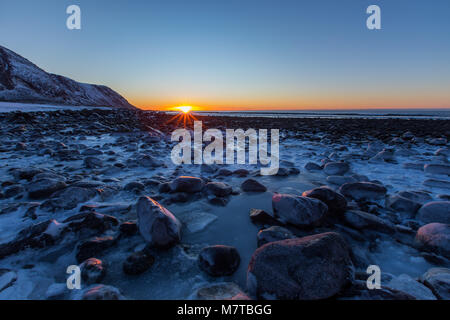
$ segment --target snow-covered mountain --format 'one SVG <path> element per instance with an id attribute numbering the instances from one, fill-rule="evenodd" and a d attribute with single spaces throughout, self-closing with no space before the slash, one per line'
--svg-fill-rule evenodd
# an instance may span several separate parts
<path id="1" fill-rule="evenodd" d="M 48 73 L 23 57 L 4 47 L 0 46 L 0 101 L 59 104 L 77 106 L 81 105 L 88 106 L 102 106 L 128 108 L 135 108 L 123 97 L 108 87 L 101 85 L 96 85 L 80 83 L 68 78 L 58 75 Z"/>

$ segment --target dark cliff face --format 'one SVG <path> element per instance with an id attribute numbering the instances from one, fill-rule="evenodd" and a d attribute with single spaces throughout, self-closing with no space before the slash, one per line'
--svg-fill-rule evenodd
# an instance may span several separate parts
<path id="1" fill-rule="evenodd" d="M 80 83 L 65 77 L 48 73 L 21 56 L 6 48 L 0 46 L 0 101 L 57 104 L 77 106 L 77 105 L 92 106 L 103 106 L 123 108 L 135 108 L 122 96 L 108 87 L 100 85 L 96 85 Z"/>

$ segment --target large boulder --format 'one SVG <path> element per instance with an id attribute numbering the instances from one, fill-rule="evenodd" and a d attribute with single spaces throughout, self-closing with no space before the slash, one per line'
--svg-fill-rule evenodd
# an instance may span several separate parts
<path id="1" fill-rule="evenodd" d="M 327 205 L 321 201 L 317 199 L 287 194 L 274 194 L 272 198 L 272 205 L 275 218 L 283 222 L 295 225 L 300 227 L 319 226 L 327 213 L 328 209 Z"/>
<path id="2" fill-rule="evenodd" d="M 324 167 L 324 172 L 328 175 L 342 175 L 346 173 L 350 170 L 350 167 L 348 163 L 344 162 L 328 162 Z"/>
<path id="3" fill-rule="evenodd" d="M 356 182 L 354 183 L 347 183 L 341 186 L 339 190 L 340 193 L 349 198 L 358 201 L 362 201 L 379 200 L 384 198 L 386 194 L 387 190 L 384 186 L 377 184 L 369 182 Z"/>
<path id="4" fill-rule="evenodd" d="M 337 295 L 353 278 L 354 270 L 350 255 L 349 247 L 342 237 L 336 233 L 330 232 L 306 237 L 272 242 L 262 246 L 255 251 L 248 266 L 247 279 L 247 287 L 251 296 L 260 299 L 286 299 L 290 300 L 297 299 L 305 300 L 316 299 L 325 299 Z"/>
<path id="5" fill-rule="evenodd" d="M 424 250 L 433 252 L 444 256 L 450 258 L 450 224 L 434 223 L 430 223 L 419 228 L 416 234 L 416 241 L 420 247 Z"/>
<path id="6" fill-rule="evenodd" d="M 327 187 L 320 187 L 308 191 L 302 192 L 304 197 L 314 198 L 319 200 L 326 204 L 330 213 L 338 214 L 342 213 L 346 210 L 347 206 L 347 202 L 344 196 L 337 192 Z"/>
<path id="7" fill-rule="evenodd" d="M 139 198 L 136 209 L 137 211 L 139 231 L 146 241 L 152 246 L 165 248 L 173 245 L 179 242 L 181 238 L 181 224 L 175 216 L 167 209 L 154 200 L 149 197 L 144 196 Z"/>
<path id="8" fill-rule="evenodd" d="M 204 186 L 204 182 L 201 178 L 188 176 L 180 176 L 171 182 L 170 187 L 173 192 L 179 192 L 194 193 L 198 192 L 202 190 Z"/>
<path id="9" fill-rule="evenodd" d="M 222 276 L 227 276 L 232 274 L 236 271 L 239 266 L 240 262 L 240 256 L 236 248 L 230 246 L 220 245 L 216 245 L 212 246 L 209 246 L 202 249 L 198 257 L 198 262 L 199 268 L 208 274 L 215 277 Z"/>
<path id="10" fill-rule="evenodd" d="M 434 202 L 429 202 L 422 206 L 419 210 L 416 217 L 419 220 L 425 223 L 430 223 L 435 222 L 447 224 L 450 224 L 450 201 L 432 201 Z"/>
<path id="11" fill-rule="evenodd" d="M 450 300 L 450 269 L 446 268 L 430 268 L 426 273 L 421 276 L 420 281 L 426 285 L 434 294 L 439 299 Z"/>

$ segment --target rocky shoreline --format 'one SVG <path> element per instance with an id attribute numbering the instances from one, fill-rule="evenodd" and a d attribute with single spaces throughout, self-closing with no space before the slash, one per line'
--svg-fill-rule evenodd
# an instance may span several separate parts
<path id="1" fill-rule="evenodd" d="M 0 299 L 373 299 L 450 299 L 450 169 L 449 158 L 450 120 L 360 119 L 290 119 L 195 116 L 206 128 L 229 129 L 280 129 L 280 170 L 276 176 L 260 177 L 257 165 L 193 165 L 177 166 L 170 162 L 171 133 L 180 126 L 171 114 L 133 110 L 91 110 L 41 112 L 17 112 L 0 114 L 1 131 L 0 142 Z M 67 290 L 66 267 L 77 264 L 81 269 L 82 290 Z M 371 290 L 366 285 L 368 265 L 379 265 L 381 272 L 381 289 Z"/>

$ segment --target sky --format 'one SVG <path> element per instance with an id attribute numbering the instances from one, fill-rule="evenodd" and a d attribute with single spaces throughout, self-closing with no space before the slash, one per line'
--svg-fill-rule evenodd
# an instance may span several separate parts
<path id="1" fill-rule="evenodd" d="M 104 84 L 119 92 L 132 104 L 145 109 L 164 109 L 179 105 L 192 105 L 204 110 L 249 110 L 405 108 L 450 108 L 450 0 L 444 0 L 231 0 L 0 0 L 0 44 L 18 53 L 49 72 L 63 75 L 82 82 Z M 81 30 L 68 30 L 66 26 L 66 8 L 73 3 L 81 7 Z M 381 30 L 370 30 L 366 27 L 367 7 L 374 4 L 381 8 Z"/>

